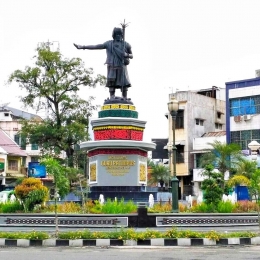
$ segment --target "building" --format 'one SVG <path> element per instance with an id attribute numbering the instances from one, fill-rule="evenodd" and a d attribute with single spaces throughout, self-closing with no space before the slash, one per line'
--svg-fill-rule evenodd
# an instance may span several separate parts
<path id="1" fill-rule="evenodd" d="M 212 147 L 210 144 L 216 142 L 214 141 L 218 141 L 224 144 L 226 143 L 226 132 L 224 131 L 220 131 L 216 132 L 210 132 L 205 134 L 201 137 L 197 137 L 193 139 L 193 151 L 190 153 L 194 155 L 194 159 L 193 180 L 193 195 L 197 197 L 201 196 L 201 184 L 202 182 L 205 178 L 202 173 L 203 173 L 203 168 L 202 170 L 199 166 L 200 159 L 202 155 L 212 149 Z M 225 174 L 225 179 L 227 179 L 229 174 Z"/>
<path id="2" fill-rule="evenodd" d="M 193 186 L 194 153 L 193 152 L 193 142 L 194 138 L 201 137 L 206 133 L 212 132 L 216 132 L 225 130 L 226 119 L 225 114 L 226 107 L 225 98 L 225 89 L 216 87 L 215 86 L 209 89 L 204 89 L 196 91 L 179 91 L 169 95 L 169 100 L 174 96 L 179 102 L 179 108 L 176 119 L 175 128 L 175 145 L 177 149 L 176 152 L 176 174 L 178 179 L 181 192 L 181 198 L 184 199 L 189 195 L 194 195 Z M 168 112 L 167 116 L 169 123 L 168 122 L 169 130 L 169 139 L 168 146 L 172 145 L 173 140 L 172 119 Z M 171 159 L 170 162 L 171 172 L 173 172 L 172 167 L 173 167 Z"/>
<path id="3" fill-rule="evenodd" d="M 0 151 L 0 168 L 1 166 L 1 160 L 4 165 L 2 171 L 0 174 L 0 185 L 5 186 L 15 182 L 16 179 L 22 177 L 26 177 L 29 162 L 37 162 L 40 155 L 40 150 L 37 144 L 30 144 L 26 137 L 21 136 L 20 131 L 22 126 L 20 122 L 21 119 L 34 120 L 38 121 L 42 120 L 39 116 L 20 110 L 6 106 L 2 106 L 0 109 L 0 125 L 1 137 L 0 148 L 2 148 Z"/>
<path id="4" fill-rule="evenodd" d="M 12 185 L 15 181 L 17 178 L 26 177 L 27 175 L 25 164 L 27 155 L 25 151 L 24 151 L 17 145 L 15 141 L 11 139 L 9 135 L 4 131 L 0 129 L 0 190 L 2 190 L 5 185 Z"/>
<path id="5" fill-rule="evenodd" d="M 226 102 L 227 107 L 226 114 L 226 125 L 227 143 L 236 143 L 240 145 L 245 154 L 249 154 L 248 144 L 253 140 L 260 142 L 260 75 L 260 71 L 256 71 L 256 78 L 242 80 L 230 82 L 226 82 Z"/>
<path id="6" fill-rule="evenodd" d="M 33 120 L 39 121 L 43 119 L 37 115 L 35 115 L 24 111 L 9 107 L 5 106 L 7 107 L 1 107 L 0 110 L 0 129 L 4 130 L 10 137 L 13 140 L 19 145 L 21 149 L 25 151 L 27 155 L 25 163 L 26 166 L 30 162 L 38 161 L 38 158 L 40 154 L 40 150 L 37 144 L 30 144 L 27 138 L 20 135 L 19 131 L 21 130 L 21 125 L 20 120 L 22 119 Z"/>

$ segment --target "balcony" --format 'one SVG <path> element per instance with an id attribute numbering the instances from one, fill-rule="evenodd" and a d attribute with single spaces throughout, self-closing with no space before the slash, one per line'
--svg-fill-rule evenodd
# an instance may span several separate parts
<path id="1" fill-rule="evenodd" d="M 13 169 L 12 170 L 8 169 L 6 171 L 6 178 L 16 178 L 27 177 L 27 168 L 22 166 L 20 167 L 18 167 L 17 170 Z"/>

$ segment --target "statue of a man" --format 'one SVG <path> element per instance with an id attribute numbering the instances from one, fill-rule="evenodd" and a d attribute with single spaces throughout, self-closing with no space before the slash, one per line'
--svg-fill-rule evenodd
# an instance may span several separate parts
<path id="1" fill-rule="evenodd" d="M 107 64 L 107 81 L 106 85 L 109 89 L 110 95 L 110 99 L 115 98 L 115 89 L 121 89 L 123 98 L 127 100 L 127 93 L 128 89 L 131 85 L 130 80 L 128 75 L 127 66 L 129 63 L 129 59 L 133 58 L 132 50 L 131 49 L 131 45 L 123 40 L 123 30 L 120 28 L 114 28 L 112 34 L 113 40 L 109 40 L 102 44 L 92 45 L 81 45 L 73 44 L 78 49 L 83 49 L 83 50 L 87 49 L 91 50 L 102 49 L 106 49 L 107 57 L 105 64 Z"/>

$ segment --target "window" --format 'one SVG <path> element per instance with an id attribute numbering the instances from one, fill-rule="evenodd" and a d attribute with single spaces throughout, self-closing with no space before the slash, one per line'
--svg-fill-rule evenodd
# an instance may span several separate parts
<path id="1" fill-rule="evenodd" d="M 215 124 L 215 129 L 223 130 L 222 129 L 222 124 L 216 123 Z"/>
<path id="2" fill-rule="evenodd" d="M 18 171 L 18 161 L 16 160 L 8 160 L 8 170 L 14 171 Z"/>
<path id="3" fill-rule="evenodd" d="M 183 129 L 184 127 L 184 110 L 178 110 L 178 111 L 175 122 L 175 128 L 178 129 Z"/>
<path id="4" fill-rule="evenodd" d="M 22 150 L 26 150 L 26 137 L 24 137 L 19 134 L 15 135 L 14 136 L 14 141 L 19 145 Z"/>
<path id="5" fill-rule="evenodd" d="M 221 119 L 222 112 L 221 114 L 221 112 L 217 112 L 217 118 L 220 119 Z"/>
<path id="6" fill-rule="evenodd" d="M 31 150 L 38 150 L 38 145 L 36 144 L 31 144 Z"/>
<path id="7" fill-rule="evenodd" d="M 203 126 L 204 124 L 204 120 L 200 119 L 195 119 L 196 126 L 197 125 Z"/>
<path id="8" fill-rule="evenodd" d="M 9 113 L 4 113 L 4 116 L 7 117 L 9 116 Z"/>
<path id="9" fill-rule="evenodd" d="M 259 114 L 260 112 L 260 95 L 256 95 L 256 96 L 247 97 L 230 99 L 230 116 L 235 116 L 251 114 Z"/>
<path id="10" fill-rule="evenodd" d="M 201 158 L 203 154 L 199 154 L 199 153 L 195 155 L 195 168 L 200 168 L 200 166 Z"/>
<path id="11" fill-rule="evenodd" d="M 37 157 L 31 157 L 31 162 L 38 162 L 39 160 L 39 158 Z"/>
<path id="12" fill-rule="evenodd" d="M 26 150 L 26 137 L 21 136 L 21 140 L 20 138 L 21 141 L 20 146 L 22 150 Z"/>
<path id="13" fill-rule="evenodd" d="M 176 151 L 176 163 L 184 163 L 184 146 L 182 145 L 176 145 L 177 150 Z"/>
<path id="14" fill-rule="evenodd" d="M 19 135 L 14 135 L 14 140 L 19 146 L 20 144 L 20 135 L 18 134 Z"/>
<path id="15" fill-rule="evenodd" d="M 258 129 L 254 129 L 256 130 L 250 130 L 236 131 L 232 131 L 230 134 L 231 139 L 231 143 L 236 143 L 241 146 L 241 149 L 244 150 L 248 150 L 248 144 L 252 141 L 250 140 L 255 140 L 258 142 L 260 142 L 260 130 Z"/>

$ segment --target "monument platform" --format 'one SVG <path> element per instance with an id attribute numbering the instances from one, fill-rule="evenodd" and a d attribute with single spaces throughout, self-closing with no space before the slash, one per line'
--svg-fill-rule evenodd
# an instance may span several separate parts
<path id="1" fill-rule="evenodd" d="M 92 128 L 94 133 L 94 140 L 81 143 L 80 148 L 86 151 L 88 156 L 88 167 L 90 192 L 90 197 L 97 200 L 101 193 L 106 198 L 114 199 L 114 197 L 123 198 L 126 200 L 148 200 L 150 194 L 156 195 L 156 192 L 146 192 L 145 186 L 147 186 L 147 161 L 148 151 L 154 150 L 156 146 L 155 143 L 143 141 L 143 134 L 145 129 L 146 121 L 138 119 L 138 113 L 132 101 L 122 102 L 118 99 L 113 99 L 108 102 L 106 100 L 98 113 L 98 118 L 91 121 Z"/>

